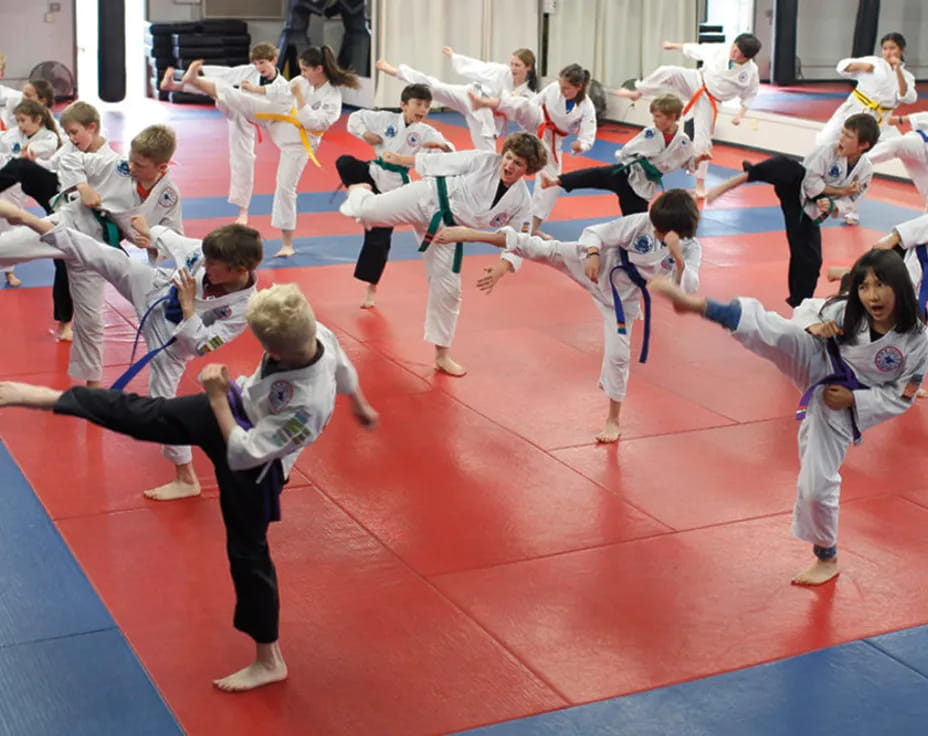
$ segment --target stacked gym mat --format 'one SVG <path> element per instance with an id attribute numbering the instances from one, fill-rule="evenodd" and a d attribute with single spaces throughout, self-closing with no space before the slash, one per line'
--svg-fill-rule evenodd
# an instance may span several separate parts
<path id="1" fill-rule="evenodd" d="M 167 92 L 157 89 L 167 67 L 175 67 L 179 76 L 191 61 L 203 58 L 206 64 L 229 66 L 234 66 L 249 63 L 250 36 L 245 21 L 234 19 L 212 19 L 193 22 L 148 23 L 145 44 L 150 73 L 151 95 L 161 100 L 177 103 L 192 103 L 213 104 L 208 96 L 183 92 Z"/>

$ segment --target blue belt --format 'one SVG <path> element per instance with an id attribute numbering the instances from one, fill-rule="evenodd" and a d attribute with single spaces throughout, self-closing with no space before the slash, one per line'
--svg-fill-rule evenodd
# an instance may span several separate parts
<path id="1" fill-rule="evenodd" d="M 261 471 L 256 482 L 264 498 L 265 519 L 268 523 L 281 520 L 280 497 L 285 482 L 282 461 L 278 458 L 266 464 Z M 237 383 L 232 382 L 227 393 L 230 408 L 237 424 L 246 431 L 252 429 L 254 425 L 248 417 L 245 411 L 241 390 Z"/>
<path id="2" fill-rule="evenodd" d="M 926 142 L 924 143 L 928 143 L 928 133 L 921 129 L 917 129 L 913 132 L 915 132 Z"/>
<path id="3" fill-rule="evenodd" d="M 142 317 L 137 329 L 130 358 L 130 367 L 112 383 L 111 389 L 121 390 L 157 355 L 175 342 L 177 337 L 171 337 L 162 345 L 149 351 L 135 362 L 135 355 L 145 322 L 156 307 L 164 303 L 164 310 L 166 319 L 175 324 L 179 324 L 183 318 L 182 308 L 179 301 L 177 286 L 172 284 L 168 294 L 155 301 L 148 309 Z"/>
<path id="4" fill-rule="evenodd" d="M 625 272 L 633 284 L 640 289 L 644 302 L 644 329 L 643 342 L 639 362 L 643 363 L 647 361 L 650 336 L 651 314 L 651 304 L 650 295 L 647 289 L 647 283 L 634 264 L 630 262 L 628 252 L 623 248 L 619 249 L 621 263 L 610 270 L 609 279 L 613 297 L 618 333 L 622 335 L 627 334 L 627 329 L 624 311 L 619 293 L 615 286 L 614 279 L 615 272 L 620 270 Z"/>
<path id="5" fill-rule="evenodd" d="M 837 385 L 842 386 L 850 390 L 865 389 L 869 388 L 858 380 L 852 369 L 842 357 L 837 341 L 833 338 L 827 340 L 827 351 L 833 367 L 833 373 L 820 380 L 808 388 L 801 398 L 796 414 L 796 419 L 800 421 L 804 420 L 809 403 L 816 388 L 823 385 Z M 862 437 L 854 415 L 853 407 L 848 407 L 852 427 L 854 444 L 860 444 Z"/>

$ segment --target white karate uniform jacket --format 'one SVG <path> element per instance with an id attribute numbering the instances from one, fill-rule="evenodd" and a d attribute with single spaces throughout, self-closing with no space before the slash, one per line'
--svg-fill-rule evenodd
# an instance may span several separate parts
<path id="1" fill-rule="evenodd" d="M 332 332 L 322 324 L 317 323 L 317 339 L 324 351 L 320 359 L 309 366 L 294 370 L 273 373 L 265 378 L 261 378 L 261 365 L 250 377 L 240 377 L 237 382 L 242 390 L 245 412 L 254 425 L 250 431 L 236 426 L 228 438 L 227 457 L 230 469 L 241 470 L 262 466 L 280 457 L 287 477 L 304 447 L 316 440 L 332 416 L 336 394 L 354 394 L 359 386 L 356 371 Z"/>
<path id="2" fill-rule="evenodd" d="M 678 125 L 676 133 L 669 143 L 665 142 L 664 135 L 652 126 L 647 127 L 614 153 L 617 163 L 626 164 L 637 159 L 646 159 L 663 174 L 682 168 L 692 169 L 694 165 L 694 148 L 682 125 Z M 650 180 L 641 166 L 632 165 L 627 168 L 629 184 L 638 196 L 650 201 L 658 191 L 658 184 Z"/>
<path id="3" fill-rule="evenodd" d="M 60 141 L 57 133 L 41 126 L 32 136 L 25 136 L 16 125 L 0 134 L 0 167 L 12 159 L 20 157 L 27 148 L 34 156 L 37 163 L 48 159 L 58 150 Z"/>
<path id="4" fill-rule="evenodd" d="M 730 63 L 731 43 L 684 43 L 682 51 L 687 57 L 703 62 L 703 67 L 699 70 L 704 84 L 711 95 L 720 102 L 738 98 L 742 106 L 750 107 L 759 92 L 759 72 L 756 64 L 752 59 L 740 65 Z"/>
<path id="5" fill-rule="evenodd" d="M 349 116 L 347 122 L 347 132 L 363 140 L 364 133 L 368 132 L 381 136 L 382 142 L 373 146 L 377 159 L 386 152 L 407 155 L 440 151 L 439 149 L 424 148 L 426 144 L 435 144 L 447 146 L 453 151 L 454 147 L 442 134 L 430 125 L 422 122 L 417 122 L 407 125 L 401 112 L 366 110 L 356 110 Z M 372 161 L 369 166 L 369 173 L 380 192 L 392 191 L 403 184 L 402 177 L 399 173 L 386 170 Z"/>
<path id="6" fill-rule="evenodd" d="M 833 198 L 837 216 L 844 216 L 853 209 L 854 202 L 864 195 L 869 187 L 873 173 L 872 164 L 867 154 L 861 155 L 854 167 L 849 170 L 847 157 L 838 155 L 836 145 L 826 145 L 815 149 L 802 162 L 806 170 L 801 187 L 801 203 L 805 213 L 815 221 L 821 214 L 812 198 L 822 193 L 826 186 L 845 187 L 856 181 L 860 186 L 860 191 L 855 195 Z"/>

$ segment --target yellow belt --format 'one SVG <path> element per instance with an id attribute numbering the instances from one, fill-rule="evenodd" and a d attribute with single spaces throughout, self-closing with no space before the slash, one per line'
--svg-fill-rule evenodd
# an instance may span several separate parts
<path id="1" fill-rule="evenodd" d="M 306 129 L 295 116 L 296 108 L 292 108 L 289 114 L 269 113 L 257 113 L 255 117 L 261 120 L 287 122 L 297 127 L 302 141 L 309 157 L 317 167 L 322 167 L 315 155 Z M 324 134 L 325 130 L 311 130 L 308 132 L 315 136 L 320 137 Z"/>
<path id="2" fill-rule="evenodd" d="M 876 113 L 876 117 L 878 124 L 882 124 L 884 113 L 891 113 L 894 108 L 888 108 L 883 106 L 855 88 L 852 92 L 852 94 L 862 105 Z"/>

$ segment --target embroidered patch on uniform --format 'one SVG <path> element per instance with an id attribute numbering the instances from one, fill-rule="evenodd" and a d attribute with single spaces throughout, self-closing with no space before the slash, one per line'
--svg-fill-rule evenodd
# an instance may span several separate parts
<path id="1" fill-rule="evenodd" d="M 743 71 L 738 75 L 738 81 L 741 83 L 745 83 L 747 80 L 748 76 L 747 72 Z"/>
<path id="2" fill-rule="evenodd" d="M 313 103 L 311 107 L 312 110 L 317 110 L 321 107 L 322 103 L 320 101 L 316 101 L 318 102 Z"/>
<path id="3" fill-rule="evenodd" d="M 227 305 L 214 309 L 212 312 L 214 319 L 219 320 L 225 320 L 230 318 L 232 314 L 231 306 Z"/>
<path id="4" fill-rule="evenodd" d="M 221 346 L 224 342 L 222 338 L 218 336 L 213 336 L 209 341 L 197 347 L 196 353 L 201 356 L 211 352 Z"/>
<path id="5" fill-rule="evenodd" d="M 12 153 L 17 154 L 21 152 L 21 147 L 20 143 L 16 142 L 14 142 L 11 148 Z"/>
<path id="6" fill-rule="evenodd" d="M 496 228 L 501 227 L 507 222 L 509 218 L 508 213 L 502 212 L 493 217 L 490 222 L 488 226 Z"/>
<path id="7" fill-rule="evenodd" d="M 676 262 L 673 256 L 668 256 L 663 259 L 661 265 L 662 269 L 669 271 L 673 270 Z"/>
<path id="8" fill-rule="evenodd" d="M 395 137 L 396 133 L 397 133 L 396 129 L 393 125 L 389 125 L 385 131 L 384 135 L 389 138 Z"/>
<path id="9" fill-rule="evenodd" d="M 126 177 L 130 176 L 129 164 L 127 160 L 121 160 L 116 167 L 116 172 Z"/>
<path id="10" fill-rule="evenodd" d="M 903 399 L 911 401 L 917 394 L 924 376 L 915 374 L 909 381 L 904 388 L 902 395 Z"/>
<path id="11" fill-rule="evenodd" d="M 283 380 L 272 381 L 268 398 L 272 412 L 277 413 L 288 404 L 293 397 L 294 393 L 294 387 L 289 381 Z"/>
<path id="12" fill-rule="evenodd" d="M 193 272 L 195 266 L 199 260 L 202 254 L 200 251 L 194 251 L 189 254 L 185 260 L 185 266 L 188 271 Z"/>
<path id="13" fill-rule="evenodd" d="M 874 359 L 875 365 L 880 372 L 891 372 L 901 367 L 904 362 L 904 357 L 900 350 L 894 346 L 887 346 L 878 351 Z"/>
<path id="14" fill-rule="evenodd" d="M 642 235 L 634 242 L 634 251 L 640 254 L 645 254 L 652 250 L 652 245 L 651 238 L 646 235 Z"/>
<path id="15" fill-rule="evenodd" d="M 644 137 L 647 139 L 653 138 L 655 136 L 655 132 L 654 129 L 650 128 L 646 128 L 644 132 Z"/>
<path id="16" fill-rule="evenodd" d="M 291 417 L 274 434 L 273 440 L 276 445 L 281 447 L 290 443 L 299 445 L 303 444 L 310 438 L 311 434 L 308 425 L 310 417 L 308 413 L 304 410 L 299 410 Z"/>
<path id="17" fill-rule="evenodd" d="M 833 165 L 829 172 L 829 176 L 836 178 L 840 175 L 840 170 L 839 166 L 837 164 Z"/>
<path id="18" fill-rule="evenodd" d="M 419 141 L 419 137 L 415 132 L 410 132 L 407 136 L 406 141 L 409 146 L 413 147 L 418 145 Z"/>
<path id="19" fill-rule="evenodd" d="M 166 208 L 174 206 L 178 202 L 178 197 L 177 193 L 174 189 L 169 187 L 164 190 L 160 195 L 158 201 L 159 205 Z"/>

